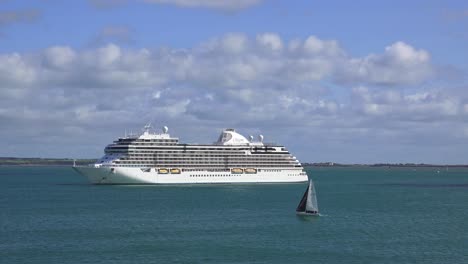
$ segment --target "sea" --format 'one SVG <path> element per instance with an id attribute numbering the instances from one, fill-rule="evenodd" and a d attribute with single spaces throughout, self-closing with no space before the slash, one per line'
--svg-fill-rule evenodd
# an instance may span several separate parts
<path id="1" fill-rule="evenodd" d="M 321 217 L 297 217 L 294 211 L 308 184 L 274 184 L 155 186 L 103 186 L 91 185 L 69 167 L 33 167 L 0 167 L 0 263 L 245 263 L 457 263 L 468 263 L 468 169 L 457 168 L 319 167 L 308 168 L 307 173 L 315 184 Z"/>

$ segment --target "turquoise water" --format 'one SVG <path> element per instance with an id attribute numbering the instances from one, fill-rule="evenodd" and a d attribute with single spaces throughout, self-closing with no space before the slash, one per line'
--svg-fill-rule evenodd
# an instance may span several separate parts
<path id="1" fill-rule="evenodd" d="M 320 210 L 325 216 L 308 220 L 295 216 L 295 209 L 307 184 L 263 185 L 169 186 L 92 186 L 68 167 L 0 167 L 0 263 L 7 263 L 398 263 L 468 263 L 468 169 L 437 170 L 429 169 L 343 168 L 313 168 L 308 170 L 316 185 Z"/>

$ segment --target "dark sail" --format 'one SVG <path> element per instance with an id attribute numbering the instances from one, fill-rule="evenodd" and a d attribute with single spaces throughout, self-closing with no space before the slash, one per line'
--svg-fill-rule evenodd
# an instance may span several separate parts
<path id="1" fill-rule="evenodd" d="M 309 187 L 307 187 L 305 192 L 299 204 L 296 209 L 296 212 L 305 212 L 306 210 L 307 194 L 308 196 Z"/>

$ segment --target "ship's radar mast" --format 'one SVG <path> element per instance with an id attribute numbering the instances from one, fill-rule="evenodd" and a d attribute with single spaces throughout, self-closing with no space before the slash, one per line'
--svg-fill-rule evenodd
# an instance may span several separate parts
<path id="1" fill-rule="evenodd" d="M 147 133 L 148 133 L 151 128 L 151 123 L 149 123 L 145 125 L 144 128 L 144 132 Z"/>

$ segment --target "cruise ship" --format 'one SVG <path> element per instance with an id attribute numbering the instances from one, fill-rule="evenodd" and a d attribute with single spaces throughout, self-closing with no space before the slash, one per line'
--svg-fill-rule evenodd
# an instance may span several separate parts
<path id="1" fill-rule="evenodd" d="M 169 136 L 168 127 L 163 127 L 161 133 L 153 132 L 150 125 L 146 125 L 141 134 L 121 137 L 105 147 L 105 155 L 93 164 L 86 166 L 72 166 L 78 173 L 86 177 L 92 184 L 187 184 L 236 183 L 282 183 L 305 182 L 309 179 L 300 162 L 283 146 L 275 144 L 263 143 L 263 136 L 259 135 L 258 140 L 254 140 L 252 135 L 248 139 L 232 129 L 225 129 L 214 144 L 186 144 L 180 143 L 178 138 Z"/>

